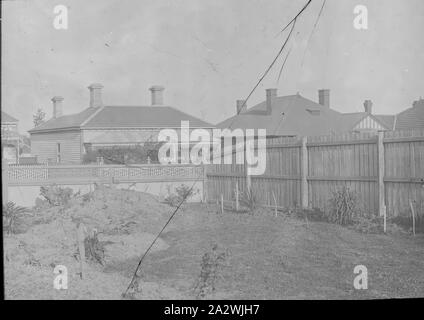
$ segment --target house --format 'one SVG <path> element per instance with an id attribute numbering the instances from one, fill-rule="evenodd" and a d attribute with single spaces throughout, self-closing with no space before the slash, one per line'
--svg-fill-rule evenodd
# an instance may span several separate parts
<path id="1" fill-rule="evenodd" d="M 243 100 L 237 100 L 236 105 L 236 110 L 238 114 L 218 124 L 217 127 L 222 128 L 228 128 L 234 130 L 235 128 L 250 129 L 266 129 L 267 136 L 288 136 L 321 135 L 335 133 L 343 131 L 343 127 L 340 123 L 340 113 L 329 107 L 329 90 L 319 90 L 319 103 L 315 102 L 304 97 L 299 94 L 286 96 L 277 96 L 277 89 L 266 89 L 266 100 L 248 109 Z"/>
<path id="2" fill-rule="evenodd" d="M 364 100 L 364 112 L 348 113 L 342 113 L 341 115 L 342 119 L 341 120 L 345 127 L 347 131 L 357 132 L 374 131 L 390 131 L 394 130 L 395 119 L 395 115 L 378 115 L 372 113 L 372 108 L 373 104 L 371 100 Z"/>
<path id="3" fill-rule="evenodd" d="M 277 96 L 277 89 L 266 89 L 266 100 L 249 109 L 248 110 L 243 100 L 237 100 L 236 105 L 236 110 L 238 114 L 218 124 L 218 128 L 267 129 L 267 136 L 311 136 L 333 134 L 349 132 L 393 130 L 395 121 L 395 116 L 389 115 L 376 115 L 372 113 L 372 103 L 369 99 L 364 102 L 364 112 L 348 113 L 341 113 L 330 107 L 330 90 L 326 89 L 322 89 L 318 91 L 318 103 L 304 97 L 299 94 L 287 96 Z"/>
<path id="4" fill-rule="evenodd" d="M 30 130 L 32 154 L 37 156 L 40 162 L 69 163 L 81 163 L 87 154 L 102 148 L 120 147 L 138 145 L 157 140 L 159 130 L 172 128 L 177 130 L 181 128 L 181 121 L 189 121 L 191 129 L 201 128 L 210 131 L 214 126 L 204 121 L 183 112 L 173 107 L 163 104 L 163 94 L 164 88 L 160 86 L 151 86 L 151 106 L 118 106 L 104 105 L 102 99 L 102 84 L 92 84 L 88 87 L 90 94 L 89 106 L 77 114 L 63 115 L 63 98 L 59 96 L 52 97 L 53 107 L 53 118 Z"/>
<path id="5" fill-rule="evenodd" d="M 407 109 L 400 113 L 396 115 L 395 122 L 395 130 L 418 129 L 424 129 L 424 99 L 420 98 L 419 100 L 414 101 L 412 107 Z"/>
<path id="6" fill-rule="evenodd" d="M 1 148 L 2 156 L 10 163 L 17 163 L 19 160 L 19 153 L 21 137 L 18 131 L 18 120 L 7 113 L 1 110 Z"/>

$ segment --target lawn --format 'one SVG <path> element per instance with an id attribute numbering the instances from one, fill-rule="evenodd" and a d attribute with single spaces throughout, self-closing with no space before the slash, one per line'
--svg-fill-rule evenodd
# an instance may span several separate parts
<path id="1" fill-rule="evenodd" d="M 218 299 L 362 299 L 416 297 L 424 297 L 424 238 L 422 234 L 414 237 L 408 233 L 382 234 L 366 234 L 333 224 L 309 221 L 280 212 L 275 216 L 273 211 L 259 210 L 253 214 L 229 212 L 219 214 L 215 205 L 197 204 L 187 204 L 177 214 L 143 262 L 140 290 L 134 297 L 138 299 L 192 299 L 197 297 L 195 288 L 202 270 L 202 257 L 216 246 L 218 252 L 225 252 L 226 256 L 215 270 L 214 291 L 209 290 L 205 298 Z M 129 229 L 100 234 L 99 239 L 105 243 L 106 261 L 104 265 L 89 264 L 83 279 L 77 274 L 79 264 L 75 256 L 76 247 L 72 225 L 66 217 L 62 219 L 52 218 L 34 222 L 24 232 L 4 237 L 5 257 L 5 290 L 7 299 L 120 299 L 141 256 L 174 209 L 137 193 L 128 191 L 115 191 L 118 195 L 115 202 L 111 197 L 99 196 L 90 202 L 92 207 L 79 203 L 64 210 L 70 213 L 83 210 L 88 213 L 109 211 L 120 216 L 119 224 L 124 226 L 128 222 L 134 222 Z M 58 263 L 68 267 L 69 282 L 67 291 L 53 289 L 53 269 Z M 368 290 L 356 290 L 353 285 L 355 275 L 353 271 L 356 265 L 365 265 L 368 270 Z"/>

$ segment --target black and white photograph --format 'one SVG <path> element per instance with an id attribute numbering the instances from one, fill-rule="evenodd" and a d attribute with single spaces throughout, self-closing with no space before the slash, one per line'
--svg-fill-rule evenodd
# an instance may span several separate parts
<path id="1" fill-rule="evenodd" d="M 174 319 L 258 316 L 266 311 L 266 300 L 383 300 L 424 298 L 424 36 L 424 0 L 2 0 L 1 5 L 1 111 L 3 300 L 162 300 L 156 312 L 165 319 Z"/>

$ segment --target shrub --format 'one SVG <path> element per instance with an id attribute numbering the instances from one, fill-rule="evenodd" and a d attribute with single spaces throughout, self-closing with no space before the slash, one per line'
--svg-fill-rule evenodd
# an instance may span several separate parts
<path id="1" fill-rule="evenodd" d="M 14 233 L 16 233 L 16 225 L 18 220 L 24 216 L 24 215 L 29 213 L 28 209 L 24 207 L 18 206 L 17 206 L 14 202 L 10 201 L 3 205 L 3 227 L 5 231 L 9 234 Z"/>
<path id="2" fill-rule="evenodd" d="M 50 185 L 52 186 L 42 187 L 40 189 L 40 194 L 50 206 L 62 206 L 68 204 L 68 203 L 72 196 L 73 192 L 71 188 L 62 188 L 56 185 Z"/>
<path id="3" fill-rule="evenodd" d="M 358 200 L 356 194 L 347 187 L 343 186 L 342 188 L 332 193 L 332 196 L 329 202 L 330 204 L 329 208 L 326 213 L 327 218 L 329 222 L 338 224 L 343 225 L 349 225 L 354 223 L 357 218 L 361 216 L 361 211 L 358 204 Z"/>
<path id="4" fill-rule="evenodd" d="M 166 198 L 165 197 L 164 202 L 174 207 L 178 206 L 183 200 L 187 200 L 193 196 L 199 191 L 197 190 L 195 191 L 194 189 L 186 185 L 182 184 L 176 188 L 175 189 L 175 193 L 171 192 L 170 190 L 170 186 L 166 187 L 168 188 L 168 194 Z"/>
<path id="5" fill-rule="evenodd" d="M 252 215 L 258 207 L 259 205 L 259 201 L 260 197 L 258 195 L 258 191 L 255 189 L 251 187 L 251 188 L 246 190 L 245 192 L 241 193 L 241 197 L 240 200 L 241 204 L 247 207 Z"/>
<path id="6" fill-rule="evenodd" d="M 135 164 L 146 163 L 148 158 L 149 158 L 152 163 L 158 163 L 158 151 L 163 142 L 158 142 L 148 141 L 143 144 L 145 145 L 123 146 L 116 146 L 100 148 L 93 150 L 88 150 L 86 154 L 84 155 L 83 160 L 84 163 L 91 163 L 96 162 L 98 157 L 103 157 L 105 164 Z"/>
<path id="7" fill-rule="evenodd" d="M 204 299 L 208 295 L 216 291 L 216 281 L 219 276 L 219 270 L 224 266 L 227 259 L 229 255 L 227 251 L 223 251 L 218 249 L 218 245 L 214 244 L 211 251 L 205 253 L 202 258 L 200 275 L 194 288 L 194 292 L 197 299 Z"/>

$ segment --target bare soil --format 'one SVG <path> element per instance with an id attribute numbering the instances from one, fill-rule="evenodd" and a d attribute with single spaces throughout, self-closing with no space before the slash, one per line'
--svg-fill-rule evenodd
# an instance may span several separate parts
<path id="1" fill-rule="evenodd" d="M 308 221 L 280 213 L 276 217 L 272 211 L 260 210 L 254 214 L 227 212 L 219 215 L 215 206 L 200 204 L 186 204 L 178 213 L 152 249 L 142 265 L 141 291 L 135 295 L 135 299 L 194 299 L 193 288 L 200 274 L 202 257 L 214 245 L 229 252 L 229 257 L 219 273 L 216 285 L 216 291 L 206 298 L 237 299 L 368 299 L 383 298 L 424 297 L 424 235 L 413 236 L 406 233 L 385 234 L 366 234 L 328 223 Z M 154 196 L 132 191 L 103 189 L 94 193 L 88 201 L 87 197 L 76 200 L 65 208 L 50 208 L 36 212 L 21 233 L 4 237 L 5 267 L 5 291 L 7 299 L 119 299 L 128 285 L 139 259 L 174 209 L 159 202 Z M 99 230 L 99 239 L 104 245 L 106 257 L 104 265 L 89 263 L 84 278 L 80 279 L 75 221 L 82 221 L 88 228 Z M 53 268 L 59 264 L 67 266 L 69 279 L 67 291 L 53 289 Z M 356 265 L 365 265 L 368 270 L 368 290 L 355 290 L 353 285 L 354 275 L 353 270 Z"/>

